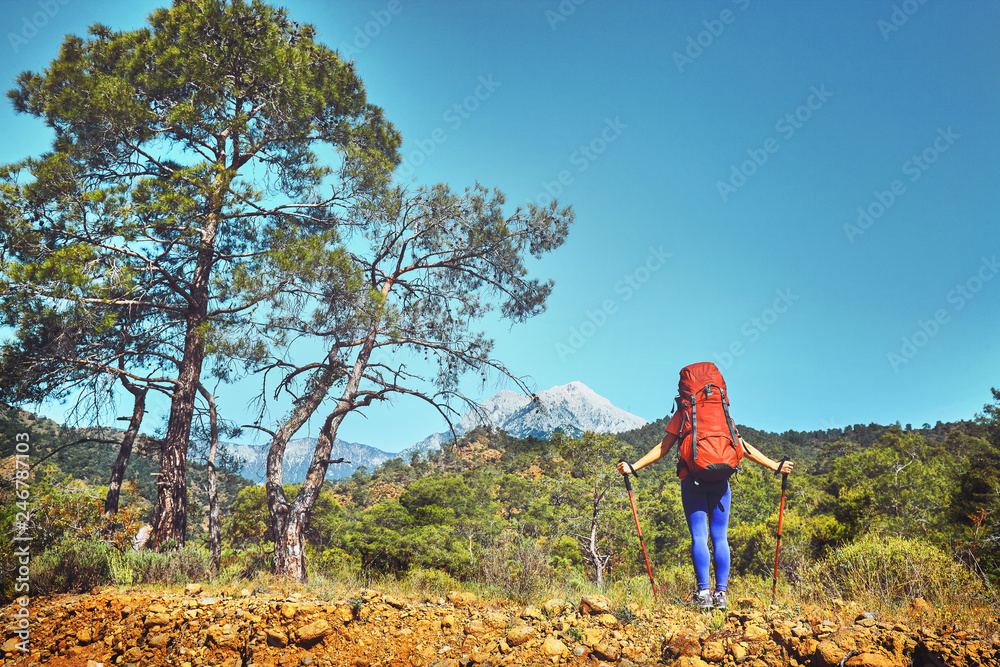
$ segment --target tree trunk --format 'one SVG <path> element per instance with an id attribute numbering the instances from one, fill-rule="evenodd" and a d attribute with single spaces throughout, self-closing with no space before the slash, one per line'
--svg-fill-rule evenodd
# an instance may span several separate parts
<path id="1" fill-rule="evenodd" d="M 345 414 L 336 414 L 328 418 L 327 423 L 319 436 L 312 461 L 298 494 L 288 510 L 283 523 L 275 534 L 274 563 L 276 574 L 303 583 L 307 581 L 307 572 L 304 548 L 304 531 L 309 515 L 319 496 L 328 467 L 336 432 Z"/>
<path id="2" fill-rule="evenodd" d="M 603 579 L 604 561 L 599 553 L 597 546 L 597 522 L 592 522 L 588 549 L 590 557 L 595 569 L 595 581 L 598 586 L 603 586 Z"/>
<path id="3" fill-rule="evenodd" d="M 125 381 L 125 387 L 134 395 L 134 406 L 132 416 L 119 448 L 119 452 L 111 472 L 104 507 L 104 518 L 109 518 L 118 512 L 120 493 L 128 463 L 141 423 L 145 410 L 145 400 L 149 388 L 139 388 Z"/>
<path id="4" fill-rule="evenodd" d="M 287 514 L 280 534 L 275 535 L 274 560 L 275 573 L 298 582 L 307 582 L 306 562 L 304 548 L 304 530 L 307 519 L 305 511 L 292 510 Z"/>
<path id="5" fill-rule="evenodd" d="M 158 549 L 171 540 L 183 547 L 186 538 L 187 506 L 187 454 L 195 404 L 205 353 L 205 326 L 208 322 L 209 287 L 218 221 L 218 208 L 211 206 L 217 211 L 216 216 L 210 219 L 201 233 L 202 241 L 190 282 L 189 307 L 186 314 L 186 329 L 183 354 L 173 395 L 166 433 L 161 445 L 157 505 L 153 526 L 155 534 L 154 544 Z"/>
<path id="6" fill-rule="evenodd" d="M 595 583 L 599 586 L 603 586 L 603 580 L 604 570 L 611 555 L 601 555 L 598 548 L 599 510 L 604 494 L 595 491 L 593 498 L 592 513 L 588 546 L 588 552 L 595 569 Z"/>
<path id="7" fill-rule="evenodd" d="M 297 511 L 296 516 L 291 517 L 292 507 L 285 496 L 283 486 L 283 458 L 288 441 L 308 420 L 325 398 L 336 377 L 334 359 L 328 357 L 326 367 L 308 395 L 298 402 L 292 415 L 279 431 L 273 434 L 268 454 L 265 486 L 268 505 L 270 526 L 274 538 L 275 548 L 273 564 L 276 573 L 291 577 L 298 581 L 305 581 L 305 571 L 302 533 L 305 523 L 305 512 Z M 287 537 L 291 530 L 292 538 Z"/>
<path id="8" fill-rule="evenodd" d="M 328 467 L 331 462 L 330 456 L 339 426 L 350 411 L 358 407 L 354 402 L 359 394 L 360 383 L 371 356 L 377 331 L 373 324 L 347 377 L 347 382 L 335 409 L 328 415 L 320 432 L 309 469 L 296 497 L 290 507 L 285 500 L 284 518 L 275 531 L 275 553 L 274 557 L 275 573 L 304 583 L 308 580 L 303 546 L 304 542 L 303 532 L 309 514 L 319 496 Z M 327 356 L 327 365 L 322 380 L 298 407 L 309 410 L 309 415 L 316 409 L 333 383 L 336 356 Z M 284 494 L 280 486 L 281 474 L 281 460 L 284 454 L 284 443 L 280 443 L 280 452 L 275 450 L 279 444 L 276 436 L 269 453 L 268 466 L 269 503 L 272 483 L 272 473 L 279 484 L 274 490 L 284 500 Z M 285 426 L 287 430 L 291 425 L 291 419 Z M 295 417 L 302 416 L 297 412 Z"/>
<path id="9" fill-rule="evenodd" d="M 218 449 L 218 426 L 216 405 L 214 396 L 206 391 L 205 394 L 209 407 L 210 435 L 210 446 L 208 460 L 208 489 L 210 510 L 209 511 L 209 543 L 214 571 L 218 572 L 221 564 L 221 545 L 220 514 L 218 498 L 216 460 Z"/>
<path id="10" fill-rule="evenodd" d="M 195 402 L 195 390 L 200 374 L 204 343 L 199 333 L 191 331 L 187 337 L 185 357 L 177 388 L 173 396 L 166 434 L 161 443 L 160 454 L 160 465 L 156 514 L 154 519 L 155 545 L 159 548 L 171 540 L 181 547 L 185 544 L 187 515 L 187 455 Z M 194 358 L 187 360 L 189 350 Z"/>

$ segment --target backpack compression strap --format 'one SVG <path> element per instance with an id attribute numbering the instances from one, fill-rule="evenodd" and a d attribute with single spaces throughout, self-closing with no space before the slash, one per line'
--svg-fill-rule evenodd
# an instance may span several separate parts
<path id="1" fill-rule="evenodd" d="M 728 411 L 728 398 L 724 390 L 716 385 L 712 384 L 706 384 L 700 391 L 705 391 L 707 396 L 711 396 L 713 387 L 720 392 L 723 410 L 730 433 L 734 448 L 738 446 L 740 442 L 735 430 L 734 424 Z M 692 440 L 692 447 L 693 459 L 697 459 L 697 430 L 696 401 L 697 391 L 688 397 L 691 404 Z"/>
<path id="2" fill-rule="evenodd" d="M 734 423 L 728 411 L 728 399 L 724 391 L 720 389 L 722 393 L 722 403 L 724 412 L 730 432 L 734 447 L 742 446 L 738 434 L 736 433 Z"/>

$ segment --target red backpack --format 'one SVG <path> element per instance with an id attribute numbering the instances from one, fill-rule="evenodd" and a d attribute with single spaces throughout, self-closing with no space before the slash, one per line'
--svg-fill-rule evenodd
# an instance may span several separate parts
<path id="1" fill-rule="evenodd" d="M 744 452 L 735 426 L 729 414 L 725 381 L 716 366 L 710 362 L 702 362 L 687 366 L 681 370 L 678 388 L 677 408 L 682 411 L 678 468 L 685 466 L 696 479 L 707 482 L 726 480 L 738 471 Z"/>

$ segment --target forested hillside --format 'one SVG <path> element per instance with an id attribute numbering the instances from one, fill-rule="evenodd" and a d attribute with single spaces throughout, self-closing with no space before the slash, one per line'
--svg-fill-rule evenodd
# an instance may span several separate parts
<path id="1" fill-rule="evenodd" d="M 644 566 L 624 485 L 613 464 L 621 458 L 634 461 L 660 440 L 665 419 L 616 437 L 587 433 L 582 438 L 519 439 L 480 428 L 440 450 L 386 462 L 371 472 L 361 468 L 350 478 L 325 484 L 307 528 L 308 561 L 313 574 L 322 577 L 389 577 L 458 586 L 460 581 L 490 587 L 513 599 L 526 599 L 555 585 L 575 590 L 624 582 L 642 587 Z M 883 598 L 946 595 L 942 588 L 959 586 L 985 594 L 1000 579 L 997 514 L 1000 394 L 974 420 L 919 428 L 873 425 L 809 432 L 766 433 L 741 425 L 742 436 L 773 458 L 792 457 L 797 465 L 789 480 L 780 566 L 780 583 L 807 597 L 867 595 L 880 585 Z M 32 470 L 33 521 L 45 534 L 35 548 L 58 550 L 62 541 L 83 537 L 124 547 L 128 541 L 111 533 L 133 528 L 150 518 L 155 462 L 142 447 L 133 458 L 127 478 L 132 480 L 122 510 L 132 522 L 98 528 L 103 477 L 114 448 L 106 444 L 80 444 L 58 450 L 82 434 L 25 413 L 8 410 L 0 427 L 4 465 L 3 531 L 12 531 L 15 511 L 10 459 L 15 433 L 30 433 L 33 461 L 58 451 Z M 636 477 L 636 501 L 656 580 L 678 594 L 691 586 L 688 538 L 672 454 Z M 733 481 L 733 514 L 729 533 L 735 577 L 747 587 L 771 580 L 781 479 L 748 461 Z M 223 486 L 223 562 L 218 576 L 243 577 L 267 570 L 272 548 L 264 489 L 229 474 Z M 203 515 L 190 522 L 194 542 L 204 537 Z M 203 490 L 203 468 L 194 467 L 191 489 Z M 203 497 L 197 496 L 194 511 L 201 511 Z"/>

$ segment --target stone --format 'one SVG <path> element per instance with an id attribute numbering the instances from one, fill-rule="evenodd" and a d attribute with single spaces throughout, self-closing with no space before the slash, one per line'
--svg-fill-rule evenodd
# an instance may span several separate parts
<path id="1" fill-rule="evenodd" d="M 519 617 L 527 620 L 532 619 L 537 620 L 541 620 L 544 618 L 540 609 L 533 605 L 528 605 L 520 612 Z"/>
<path id="2" fill-rule="evenodd" d="M 815 658 L 819 660 L 817 664 L 831 666 L 840 664 L 841 659 L 845 656 L 848 651 L 841 648 L 835 643 L 831 641 L 825 640 L 818 644 L 815 654 Z"/>
<path id="3" fill-rule="evenodd" d="M 707 663 L 699 657 L 695 656 L 683 656 L 676 662 L 676 667 L 709 667 L 708 663 Z"/>
<path id="4" fill-rule="evenodd" d="M 288 637 L 286 633 L 281 630 L 272 628 L 266 631 L 266 641 L 269 646 L 282 648 L 288 645 Z"/>
<path id="5" fill-rule="evenodd" d="M 483 617 L 484 621 L 492 628 L 506 628 L 509 624 L 509 616 L 503 613 L 492 611 L 488 611 Z"/>
<path id="6" fill-rule="evenodd" d="M 801 624 L 794 626 L 791 630 L 792 634 L 797 637 L 801 638 L 808 637 L 812 636 L 812 629 L 809 625 Z"/>
<path id="7" fill-rule="evenodd" d="M 230 625 L 223 626 L 216 625 L 209 627 L 206 631 L 206 638 L 219 647 L 234 650 L 240 650 L 242 647 L 241 639 Z"/>
<path id="8" fill-rule="evenodd" d="M 746 646 L 740 642 L 731 647 L 731 653 L 736 664 L 741 664 L 747 660 L 748 656 L 748 652 Z"/>
<path id="9" fill-rule="evenodd" d="M 865 652 L 850 658 L 844 663 L 847 667 L 899 667 L 898 663 L 885 655 Z"/>
<path id="10" fill-rule="evenodd" d="M 563 642 L 556 638 L 550 636 L 545 639 L 542 646 L 543 653 L 550 656 L 565 656 L 569 653 L 568 648 Z"/>
<path id="11" fill-rule="evenodd" d="M 447 601 L 457 607 L 473 604 L 478 601 L 478 597 L 473 592 L 468 592 L 450 591 L 446 597 Z"/>
<path id="12" fill-rule="evenodd" d="M 149 645 L 155 648 L 160 648 L 158 649 L 166 648 L 170 642 L 171 638 L 170 634 L 166 633 L 162 633 L 154 636 L 149 639 Z"/>
<path id="13" fill-rule="evenodd" d="M 152 613 L 146 616 L 144 620 L 143 625 L 146 629 L 157 626 L 169 626 L 172 622 L 170 615 L 164 612 Z"/>
<path id="14" fill-rule="evenodd" d="M 185 588 L 185 594 L 192 596 L 196 596 L 202 592 L 203 588 L 201 584 L 195 583 L 189 583 Z"/>
<path id="15" fill-rule="evenodd" d="M 279 613 L 281 617 L 287 620 L 290 620 L 294 618 L 298 610 L 298 606 L 294 604 L 290 603 L 284 603 L 280 608 Z"/>
<path id="16" fill-rule="evenodd" d="M 726 650 L 722 641 L 707 641 L 703 648 L 701 657 L 708 662 L 722 662 L 726 655 Z"/>
<path id="17" fill-rule="evenodd" d="M 311 644 L 321 640 L 333 632 L 333 629 L 325 619 L 321 619 L 300 628 L 296 632 L 299 644 Z"/>
<path id="18" fill-rule="evenodd" d="M 564 600 L 557 598 L 546 600 L 542 605 L 542 610 L 550 616 L 555 616 L 561 614 L 566 607 L 566 604 Z"/>
<path id="19" fill-rule="evenodd" d="M 536 636 L 536 630 L 531 625 L 521 625 L 512 629 L 507 633 L 506 640 L 510 646 L 518 646 L 526 642 Z"/>
<path id="20" fill-rule="evenodd" d="M 609 628 L 617 628 L 620 624 L 618 618 L 614 615 L 609 613 L 605 613 L 598 616 L 597 621 L 602 625 Z"/>
<path id="21" fill-rule="evenodd" d="M 620 651 L 618 647 L 613 644 L 607 643 L 598 643 L 593 646 L 593 652 L 598 658 L 614 662 L 618 660 L 620 656 Z"/>
<path id="22" fill-rule="evenodd" d="M 387 595 L 383 599 L 385 603 L 392 607 L 396 609 L 403 609 L 406 605 L 405 601 L 395 597 Z"/>
<path id="23" fill-rule="evenodd" d="M 811 637 L 802 640 L 797 648 L 798 654 L 804 659 L 809 659 L 816 651 L 819 645 L 819 641 Z"/>
<path id="24" fill-rule="evenodd" d="M 770 635 L 766 628 L 756 625 L 748 625 L 744 630 L 744 639 L 748 641 L 759 641 L 765 639 Z"/>
<path id="25" fill-rule="evenodd" d="M 334 610 L 333 615 L 334 620 L 344 625 L 351 623 L 353 619 L 353 609 L 348 605 L 341 605 Z"/>
<path id="26" fill-rule="evenodd" d="M 580 605 L 580 613 L 584 615 L 599 615 L 605 613 L 610 613 L 612 609 L 611 601 L 606 597 L 602 595 L 583 596 Z"/>
<path id="27" fill-rule="evenodd" d="M 481 635 L 486 634 L 488 628 L 482 620 L 476 619 L 466 624 L 464 631 L 466 635 Z"/>
<path id="28" fill-rule="evenodd" d="M 85 645 L 89 644 L 93 641 L 94 637 L 92 630 L 84 628 L 77 632 L 75 636 L 77 640 L 81 645 Z"/>

